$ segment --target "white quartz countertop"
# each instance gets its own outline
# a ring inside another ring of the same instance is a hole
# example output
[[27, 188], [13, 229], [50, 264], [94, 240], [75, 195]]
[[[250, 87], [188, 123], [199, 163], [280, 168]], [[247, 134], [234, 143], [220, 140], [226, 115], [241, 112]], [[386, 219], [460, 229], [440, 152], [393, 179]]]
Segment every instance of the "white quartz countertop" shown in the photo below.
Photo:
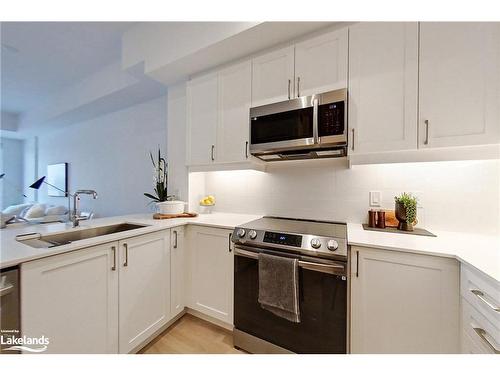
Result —
[[[187, 224], [209, 226], [227, 229], [232, 229], [237, 226], [261, 217], [262, 216], [227, 213], [213, 213], [211, 214], [202, 214], [194, 218], [156, 220], [152, 219], [152, 214], [140, 214], [96, 219], [80, 222], [79, 228], [72, 228], [72, 223], [60, 223], [33, 225], [16, 224], [0, 230], [0, 268], [15, 266], [28, 261], [53, 255], [127, 238]], [[33, 248], [16, 240], [16, 235], [28, 233], [52, 234], [95, 227], [117, 224], [120, 223], [132, 223], [148, 225], [146, 227], [77, 241], [69, 244], [51, 248]]]
[[[28, 261], [92, 246], [187, 224], [207, 226], [230, 229], [261, 217], [257, 215], [251, 215], [227, 213], [214, 213], [212, 214], [202, 214], [194, 218], [159, 220], [153, 220], [151, 214], [140, 214], [96, 219], [81, 222], [79, 228], [73, 229], [70, 223], [61, 223], [34, 225], [14, 225], [0, 230], [0, 268], [15, 266]], [[500, 281], [500, 237], [491, 235], [485, 235], [429, 230], [438, 237], [431, 237], [405, 234], [380, 232], [364, 230], [361, 224], [355, 223], [347, 223], [348, 244], [352, 246], [360, 246], [454, 258], [479, 270], [495, 280]], [[68, 231], [116, 224], [120, 223], [133, 223], [149, 225], [142, 228], [81, 240], [70, 244], [46, 249], [34, 248], [16, 241], [16, 235], [27, 233], [53, 234]]]
[[436, 231], [429, 229], [437, 237], [431, 237], [425, 236], [364, 230], [361, 224], [355, 223], [348, 223], [347, 234], [348, 232], [348, 243], [352, 246], [360, 246], [431, 255], [455, 258], [461, 262], [473, 267], [500, 282], [500, 237], [492, 235], [484, 235], [458, 232]]

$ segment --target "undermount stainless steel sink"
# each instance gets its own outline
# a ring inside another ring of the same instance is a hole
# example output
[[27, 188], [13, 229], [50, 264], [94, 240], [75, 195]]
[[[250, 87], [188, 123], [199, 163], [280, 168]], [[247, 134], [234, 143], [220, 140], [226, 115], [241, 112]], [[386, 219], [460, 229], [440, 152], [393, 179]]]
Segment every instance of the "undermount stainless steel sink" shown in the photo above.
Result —
[[31, 233], [20, 235], [16, 237], [17, 241], [35, 248], [48, 248], [65, 245], [77, 241], [90, 238], [121, 232], [147, 227], [148, 225], [135, 224], [129, 223], [122, 223], [118, 224], [92, 228], [70, 231], [56, 234], [42, 235], [39, 233]]

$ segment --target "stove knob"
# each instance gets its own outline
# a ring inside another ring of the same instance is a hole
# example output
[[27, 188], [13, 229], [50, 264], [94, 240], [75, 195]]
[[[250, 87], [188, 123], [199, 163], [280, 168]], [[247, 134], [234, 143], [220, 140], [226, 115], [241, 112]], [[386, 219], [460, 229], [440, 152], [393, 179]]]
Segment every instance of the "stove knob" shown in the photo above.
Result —
[[321, 241], [317, 238], [313, 238], [311, 241], [311, 246], [315, 249], [317, 249], [321, 247]]
[[337, 241], [333, 240], [329, 240], [327, 244], [327, 246], [328, 250], [333, 251], [337, 250], [338, 249], [338, 245]]
[[239, 238], [243, 238], [244, 237], [246, 233], [245, 229], [241, 228], [237, 230], [237, 235]]
[[250, 239], [254, 240], [257, 236], [257, 232], [255, 230], [251, 230], [250, 229], [249, 234]]

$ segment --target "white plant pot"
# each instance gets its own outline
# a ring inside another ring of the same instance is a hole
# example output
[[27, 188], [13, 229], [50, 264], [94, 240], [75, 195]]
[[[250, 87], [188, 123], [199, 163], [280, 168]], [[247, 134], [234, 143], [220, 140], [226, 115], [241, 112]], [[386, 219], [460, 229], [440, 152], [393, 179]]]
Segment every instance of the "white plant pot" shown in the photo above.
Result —
[[160, 202], [156, 203], [157, 211], [157, 212], [161, 214], [172, 215], [184, 213], [185, 203], [186, 202], [180, 201], [163, 201], [165, 202]]

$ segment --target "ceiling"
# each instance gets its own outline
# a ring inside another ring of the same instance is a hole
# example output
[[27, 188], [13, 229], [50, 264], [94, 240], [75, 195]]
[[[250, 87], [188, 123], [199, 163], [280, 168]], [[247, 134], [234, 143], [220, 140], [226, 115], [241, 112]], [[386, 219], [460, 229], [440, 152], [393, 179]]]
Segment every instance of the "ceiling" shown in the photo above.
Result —
[[1, 22], [1, 40], [2, 44], [1, 55], [1, 109], [8, 112], [21, 113], [38, 106], [50, 95], [67, 86], [74, 84], [108, 64], [121, 58], [121, 41], [124, 31], [133, 26], [134, 22]]

